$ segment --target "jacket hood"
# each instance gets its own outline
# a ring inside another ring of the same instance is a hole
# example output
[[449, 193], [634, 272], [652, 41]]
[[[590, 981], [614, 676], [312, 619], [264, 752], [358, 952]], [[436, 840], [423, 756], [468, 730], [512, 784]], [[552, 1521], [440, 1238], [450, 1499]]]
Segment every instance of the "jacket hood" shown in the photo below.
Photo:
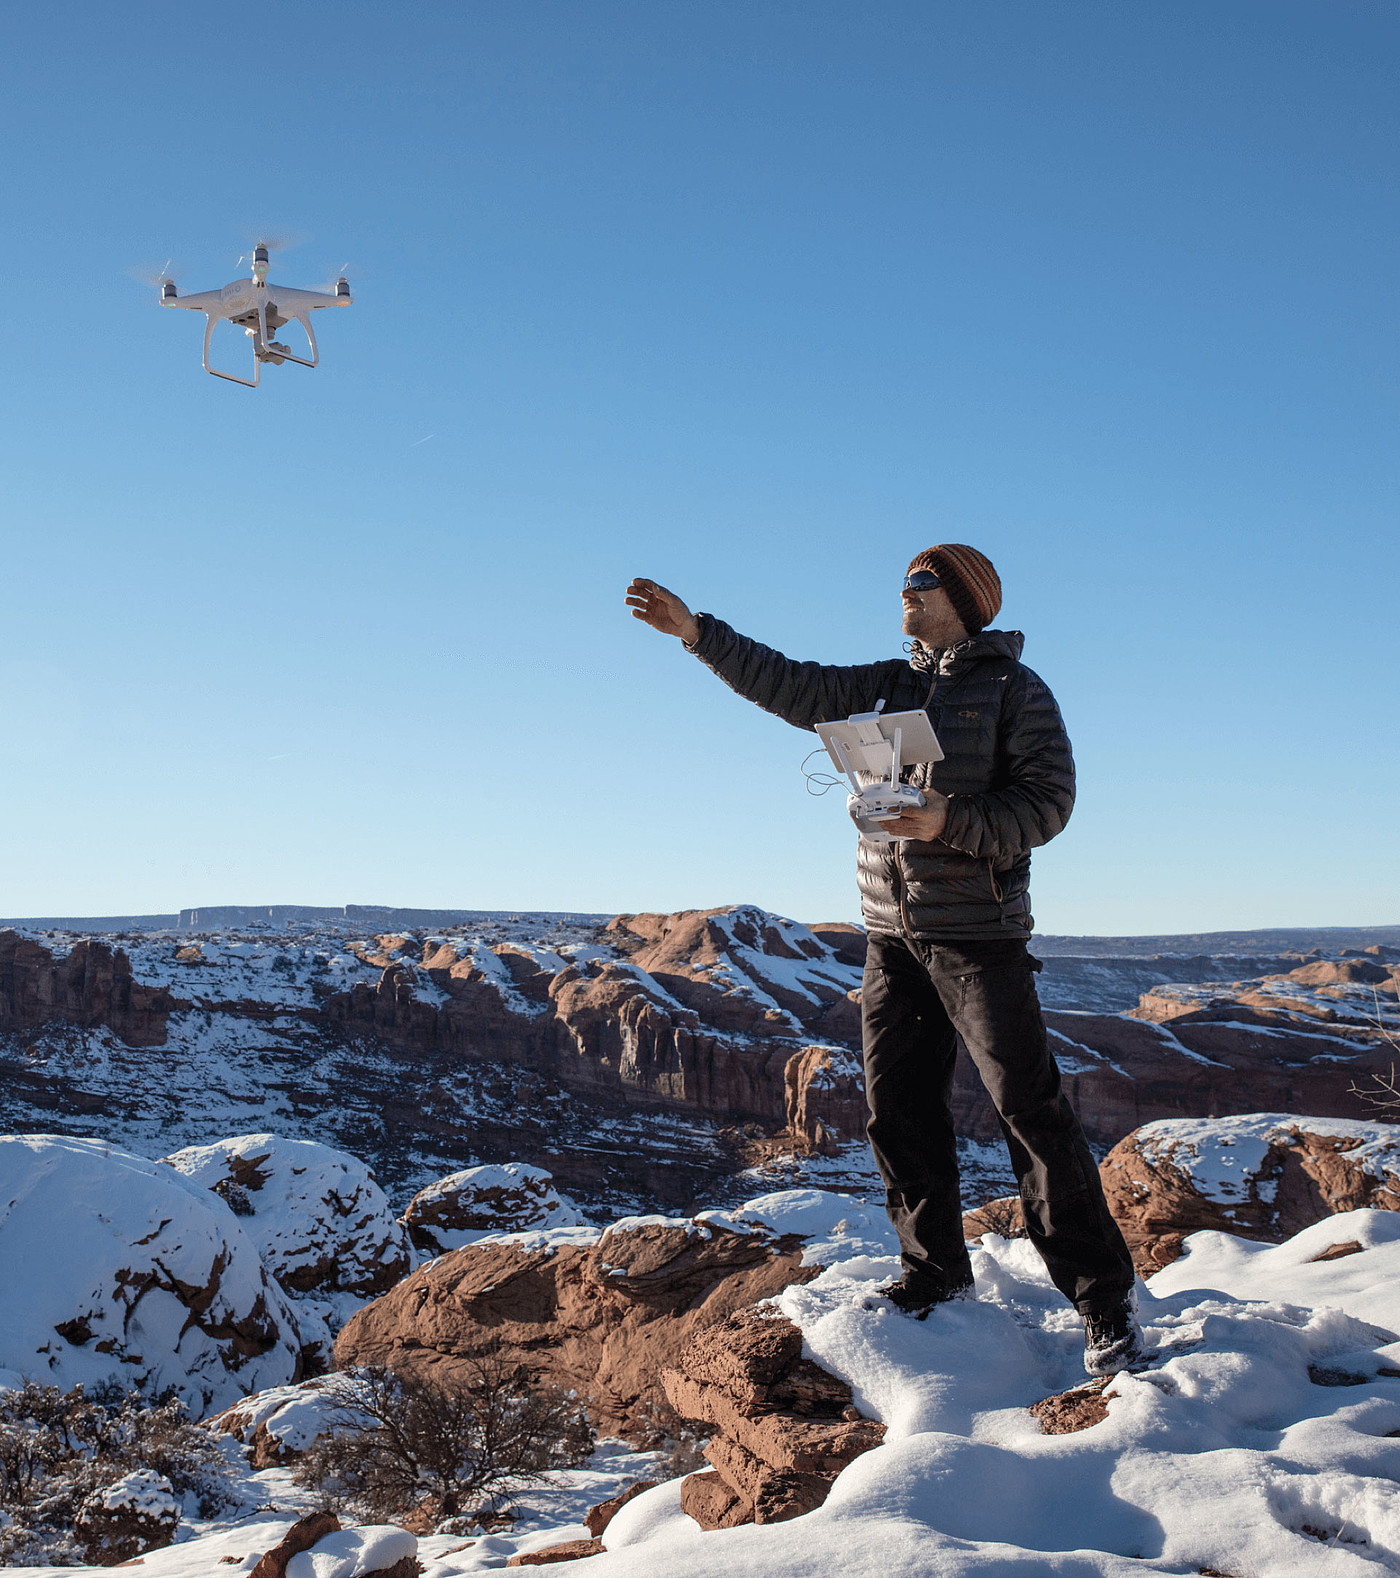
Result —
[[1007, 658], [1018, 661], [1024, 648], [1025, 637], [1021, 631], [982, 630], [949, 648], [939, 649], [926, 648], [915, 641], [910, 654], [910, 665], [917, 673], [947, 675], [974, 662], [989, 658]]

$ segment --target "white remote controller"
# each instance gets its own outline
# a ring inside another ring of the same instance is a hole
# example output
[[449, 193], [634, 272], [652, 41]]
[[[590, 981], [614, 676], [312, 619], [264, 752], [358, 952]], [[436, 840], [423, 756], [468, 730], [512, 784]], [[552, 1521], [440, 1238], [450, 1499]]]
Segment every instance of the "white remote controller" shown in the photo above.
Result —
[[848, 812], [863, 837], [875, 842], [898, 842], [897, 836], [881, 827], [880, 823], [898, 816], [906, 809], [921, 807], [926, 804], [925, 797], [918, 789], [910, 785], [882, 782], [866, 786], [859, 794], [849, 794], [847, 801]]
[[[896, 842], [900, 836], [880, 826], [909, 809], [923, 807], [927, 802], [918, 787], [900, 782], [903, 765], [942, 761], [944, 756], [925, 711], [916, 709], [885, 715], [883, 699], [868, 713], [853, 714], [847, 720], [817, 724], [815, 728], [832, 761], [849, 782], [852, 791], [847, 800], [847, 810], [863, 838], [880, 843]], [[862, 784], [860, 775], [873, 777], [875, 781]]]

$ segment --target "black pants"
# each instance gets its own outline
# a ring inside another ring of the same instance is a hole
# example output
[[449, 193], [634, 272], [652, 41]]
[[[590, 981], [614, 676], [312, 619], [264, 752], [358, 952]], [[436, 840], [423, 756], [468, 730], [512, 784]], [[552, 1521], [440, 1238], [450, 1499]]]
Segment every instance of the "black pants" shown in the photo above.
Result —
[[1056, 1286], [1084, 1313], [1121, 1301], [1133, 1286], [1134, 1272], [1126, 1245], [1106, 1206], [1099, 1175], [1050, 1051], [1034, 983], [1034, 965], [1024, 942], [1014, 939], [942, 945], [871, 934], [861, 996], [869, 1137], [906, 1268], [930, 1276], [943, 1291], [955, 1292], [973, 1281], [964, 1237], [954, 1126], [950, 1106], [957, 1040], [960, 1035], [995, 1106], [1018, 1182], [1027, 1231]]

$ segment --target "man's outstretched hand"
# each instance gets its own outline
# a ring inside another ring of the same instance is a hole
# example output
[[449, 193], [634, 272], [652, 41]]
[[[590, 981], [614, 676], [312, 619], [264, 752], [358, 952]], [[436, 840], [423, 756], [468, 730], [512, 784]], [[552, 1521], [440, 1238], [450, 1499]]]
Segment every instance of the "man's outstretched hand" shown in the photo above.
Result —
[[687, 644], [692, 644], [699, 638], [700, 630], [698, 621], [684, 602], [678, 596], [651, 580], [644, 578], [634, 578], [628, 587], [625, 600], [633, 615], [661, 633], [677, 637]]

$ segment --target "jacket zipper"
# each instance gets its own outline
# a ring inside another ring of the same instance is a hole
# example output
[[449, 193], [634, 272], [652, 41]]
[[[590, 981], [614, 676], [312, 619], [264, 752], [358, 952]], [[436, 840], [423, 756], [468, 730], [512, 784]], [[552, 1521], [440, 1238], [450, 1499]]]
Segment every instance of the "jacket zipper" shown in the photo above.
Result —
[[892, 860], [894, 872], [894, 879], [901, 922], [906, 938], [913, 938], [913, 932], [905, 906], [906, 886], [899, 860], [897, 843], [894, 847]]
[[[892, 850], [892, 866], [899, 913], [902, 927], [907, 938], [914, 940], [915, 935], [907, 913], [906, 904], [907, 888], [900, 864], [898, 849], [898, 842]], [[936, 691], [939, 681], [943, 676], [935, 670], [930, 679], [930, 684], [923, 703], [923, 710], [927, 711]]]

